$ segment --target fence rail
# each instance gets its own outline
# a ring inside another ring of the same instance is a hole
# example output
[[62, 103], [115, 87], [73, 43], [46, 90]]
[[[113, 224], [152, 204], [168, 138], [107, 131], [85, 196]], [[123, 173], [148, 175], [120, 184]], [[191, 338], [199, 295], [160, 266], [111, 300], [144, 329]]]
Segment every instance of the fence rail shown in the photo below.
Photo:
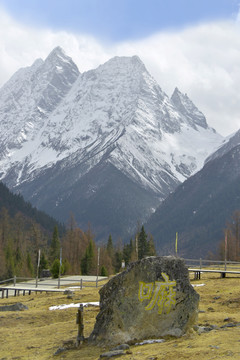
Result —
[[0, 281], [0, 284], [5, 284], [9, 282], [11, 282], [15, 279], [13, 278], [9, 278], [11, 279], [8, 279]]
[[84, 277], [71, 276], [63, 277], [55, 279], [51, 278], [37, 278], [18, 277], [14, 276], [13, 278], [7, 279], [0, 282], [0, 292], [2, 292], [2, 298], [4, 298], [4, 291], [8, 298], [8, 293], [13, 293], [15, 296], [21, 292], [25, 295], [25, 292], [40, 292], [44, 291], [45, 292], [63, 291], [65, 290], [59, 287], [63, 287], [76, 284], [75, 289], [77, 288], [81, 289], [84, 287], [101, 287], [102, 285], [101, 283], [107, 279], [106, 277], [92, 277], [82, 276]]
[[199, 269], [207, 268], [211, 269], [210, 268], [217, 270], [225, 270], [225, 271], [229, 270], [229, 271], [233, 270], [240, 271], [240, 262], [233, 261], [229, 261], [225, 260], [226, 261], [218, 260], [208, 260], [200, 258], [201, 259], [184, 259], [187, 267], [189, 268], [190, 267], [195, 266], [199, 267]]
[[201, 278], [201, 274], [204, 273], [219, 273], [221, 277], [221, 278], [225, 278], [227, 274], [230, 274], [239, 276], [240, 274], [240, 262], [233, 261], [229, 261], [207, 260], [203, 259], [199, 258], [201, 259], [185, 259], [185, 262], [188, 268], [189, 274], [190, 272], [194, 273], [194, 279], [196, 280], [200, 280]]
[[[31, 283], [32, 290], [33, 289], [41, 288], [41, 282], [44, 282], [44, 288], [50, 287], [55, 288], [60, 288], [60, 286], [64, 286], [68, 283], [69, 284], [77, 284], [80, 290], [84, 287], [98, 287], [103, 285], [100, 283], [107, 279], [104, 277], [98, 277], [98, 276], [94, 279], [87, 279], [87, 277], [79, 275], [79, 277], [74, 276], [69, 281], [70, 276], [57, 278], [57, 279], [42, 277], [44, 278], [39, 278], [19, 277], [15, 276], [12, 278], [0, 281], [0, 291], [7, 288], [11, 283], [15, 287], [17, 287], [17, 284], [21, 282], [21, 285], [25, 284], [27, 288]], [[231, 272], [240, 272], [240, 262], [233, 261], [211, 260], [204, 259], [200, 258], [201, 259], [184, 259], [186, 265], [189, 269], [193, 268], [197, 271], [199, 277], [199, 272], [208, 270], [217, 271], [224, 273]]]

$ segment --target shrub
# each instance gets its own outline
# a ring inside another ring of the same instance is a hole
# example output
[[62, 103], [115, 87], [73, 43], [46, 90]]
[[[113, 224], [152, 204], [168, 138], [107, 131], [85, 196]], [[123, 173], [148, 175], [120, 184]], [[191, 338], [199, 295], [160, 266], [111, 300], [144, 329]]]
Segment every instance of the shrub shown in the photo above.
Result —
[[[52, 275], [53, 278], [58, 278], [59, 274], [59, 269], [60, 263], [59, 259], [55, 259], [50, 269], [50, 271]], [[61, 274], [64, 274], [64, 265], [62, 265], [61, 268]]]
[[101, 267], [100, 274], [100, 276], [108, 276], [108, 274], [107, 270], [104, 265]]

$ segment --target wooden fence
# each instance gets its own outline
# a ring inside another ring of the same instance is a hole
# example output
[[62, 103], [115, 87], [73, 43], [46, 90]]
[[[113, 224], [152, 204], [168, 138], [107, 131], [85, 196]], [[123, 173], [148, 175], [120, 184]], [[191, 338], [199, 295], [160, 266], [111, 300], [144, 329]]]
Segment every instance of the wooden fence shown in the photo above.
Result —
[[[31, 278], [17, 277], [15, 276], [12, 278], [0, 281], [0, 290], [2, 293], [2, 297], [4, 297], [4, 293], [5, 291], [8, 297], [8, 290], [14, 291], [15, 296], [22, 291], [25, 295], [25, 291], [29, 291], [29, 295], [33, 291], [58, 291], [56, 290], [63, 291], [59, 288], [66, 286], [70, 284], [76, 284], [76, 288], [82, 289], [84, 287], [97, 287], [102, 286], [101, 282], [106, 280], [107, 278], [100, 277], [99, 279], [98, 275], [95, 279], [90, 279], [90, 277], [84, 276], [69, 276], [61, 277], [57, 279], [47, 278]], [[240, 274], [240, 262], [230, 261], [207, 260], [199, 258], [201, 259], [184, 259], [189, 272], [194, 272], [194, 279], [200, 279], [201, 273], [208, 272], [215, 272], [220, 273], [221, 277], [225, 277], [227, 273], [228, 274]], [[19, 286], [19, 282], [21, 285]]]
[[232, 271], [230, 270], [240, 271], [240, 262], [233, 261], [209, 260], [208, 260], [200, 258], [201, 259], [184, 259], [187, 267], [189, 268], [192, 267], [196, 267], [200, 269], [208, 268], [211, 269], [219, 270], [223, 270], [228, 271], [226, 270]]
[[101, 283], [107, 279], [102, 277], [101, 278], [97, 277], [94, 279], [88, 278], [87, 276], [77, 278], [76, 276], [72, 277], [71, 276], [58, 278], [59, 279], [45, 278], [40, 279], [36, 278], [27, 278], [19, 277], [13, 276], [15, 277], [1, 281], [0, 282], [0, 291], [3, 299], [5, 294], [7, 298], [10, 292], [12, 292], [14, 296], [18, 295], [22, 292], [24, 296], [26, 291], [30, 294], [32, 292], [61, 292], [65, 290], [59, 287], [65, 287], [76, 284], [75, 289], [79, 288], [80, 290], [84, 287], [101, 287], [102, 285]]
[[238, 275], [240, 275], [240, 262], [230, 261], [205, 260], [206, 259], [199, 259], [185, 259], [185, 262], [188, 268], [188, 271], [194, 273], [194, 279], [196, 280], [201, 278], [201, 274], [206, 272], [211, 273], [219, 273], [221, 277], [221, 278], [225, 278], [227, 274]]

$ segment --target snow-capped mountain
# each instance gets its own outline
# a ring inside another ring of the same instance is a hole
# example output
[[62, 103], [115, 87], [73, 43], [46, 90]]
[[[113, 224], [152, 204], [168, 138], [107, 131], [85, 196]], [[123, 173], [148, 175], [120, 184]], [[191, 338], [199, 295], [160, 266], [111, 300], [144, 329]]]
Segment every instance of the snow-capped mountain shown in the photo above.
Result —
[[[171, 99], [166, 95], [148, 72], [139, 57], [115, 57], [96, 69], [80, 74], [75, 64], [60, 48], [55, 48], [45, 61], [37, 60], [31, 67], [19, 70], [0, 90], [0, 128], [3, 135], [0, 145], [0, 167], [1, 179], [15, 191], [21, 191], [25, 197], [38, 207], [63, 220], [69, 216], [69, 211], [73, 211], [81, 224], [90, 221], [98, 228], [103, 228], [110, 233], [111, 227], [109, 217], [113, 216], [121, 222], [120, 217], [126, 217], [119, 235], [127, 231], [131, 232], [134, 222], [145, 220], [158, 202], [166, 197], [177, 185], [202, 167], [206, 158], [224, 139], [208, 126], [205, 118], [188, 97], [176, 89]], [[98, 213], [91, 208], [97, 209], [99, 200], [105, 210]], [[125, 195], [129, 206], [122, 202]], [[109, 212], [107, 220], [104, 211]]]

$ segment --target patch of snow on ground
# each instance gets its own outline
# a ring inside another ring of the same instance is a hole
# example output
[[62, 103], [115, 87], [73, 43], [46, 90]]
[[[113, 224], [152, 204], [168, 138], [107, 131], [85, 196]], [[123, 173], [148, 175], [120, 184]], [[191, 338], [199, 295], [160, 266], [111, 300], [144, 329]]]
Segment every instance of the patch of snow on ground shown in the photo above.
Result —
[[135, 344], [136, 346], [139, 345], [151, 344], [156, 343], [161, 343], [165, 341], [164, 339], [148, 339], [150, 340], [145, 340], [140, 343], [137, 343]]
[[75, 303], [68, 304], [58, 305], [49, 307], [50, 312], [52, 310], [63, 310], [63, 309], [79, 307], [81, 304], [85, 307], [90, 306], [99, 306], [99, 302], [89, 302], [85, 303], [79, 303], [73, 304]]

